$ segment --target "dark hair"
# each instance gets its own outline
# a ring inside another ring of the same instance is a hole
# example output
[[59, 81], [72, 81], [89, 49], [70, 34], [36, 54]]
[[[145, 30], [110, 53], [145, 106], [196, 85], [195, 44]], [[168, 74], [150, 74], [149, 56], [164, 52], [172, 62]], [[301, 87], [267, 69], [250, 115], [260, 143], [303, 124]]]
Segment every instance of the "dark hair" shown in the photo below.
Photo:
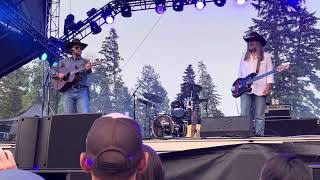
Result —
[[263, 167], [261, 171], [260, 178], [260, 180], [312, 180], [311, 174], [308, 168], [304, 163], [304, 162], [294, 156], [286, 154], [281, 154], [273, 157], [266, 162]]
[[142, 173], [137, 174], [137, 180], [164, 180], [165, 178], [165, 173], [164, 168], [162, 164], [161, 160], [158, 154], [150, 147], [146, 145], [143, 145], [144, 152], [147, 152], [149, 156], [147, 169]]

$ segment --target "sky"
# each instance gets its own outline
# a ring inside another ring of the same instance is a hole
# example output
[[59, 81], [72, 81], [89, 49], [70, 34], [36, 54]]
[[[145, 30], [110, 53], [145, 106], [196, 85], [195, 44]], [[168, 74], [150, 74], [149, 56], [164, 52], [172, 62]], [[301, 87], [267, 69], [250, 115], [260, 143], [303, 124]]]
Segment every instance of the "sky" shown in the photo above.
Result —
[[[221, 104], [218, 108], [227, 116], [239, 115], [238, 111], [240, 100], [233, 98], [230, 91], [232, 82], [237, 78], [238, 68], [241, 54], [246, 50], [246, 45], [242, 37], [252, 23], [252, 18], [257, 18], [257, 13], [250, 4], [250, 0], [244, 5], [238, 6], [235, 0], [227, 0], [226, 6], [220, 8], [209, 2], [203, 10], [198, 10], [192, 5], [186, 6], [182, 12], [176, 12], [170, 8], [162, 15], [158, 14], [153, 10], [133, 12], [132, 18], [125, 18], [118, 14], [115, 18], [115, 22], [111, 25], [106, 25], [102, 26], [102, 33], [95, 35], [90, 35], [81, 41], [89, 44], [83, 53], [83, 57], [99, 57], [99, 52], [103, 40], [109, 33], [110, 28], [114, 27], [119, 35], [118, 43], [120, 55], [125, 60], [121, 63], [123, 78], [129, 89], [133, 89], [137, 81], [137, 78], [141, 76], [142, 67], [146, 64], [150, 64], [160, 76], [160, 80], [163, 87], [167, 90], [170, 101], [174, 100], [175, 96], [179, 92], [184, 70], [191, 63], [196, 73], [197, 71], [197, 62], [202, 61], [207, 65], [207, 69], [217, 87], [217, 91], [221, 96]], [[60, 28], [63, 28], [64, 19], [70, 12], [75, 15], [75, 21], [83, 20], [87, 17], [86, 12], [92, 8], [100, 8], [110, 1], [103, 0], [65, 0], [61, 2], [60, 23]], [[316, 12], [316, 16], [320, 17], [320, 0], [306, 0], [306, 6], [310, 12]], [[145, 39], [145, 36], [151, 31], [150, 35]], [[137, 48], [144, 39], [145, 40], [139, 48]], [[131, 55], [133, 57], [128, 61]], [[60, 34], [64, 31], [60, 30]], [[156, 26], [151, 30], [155, 24]]]

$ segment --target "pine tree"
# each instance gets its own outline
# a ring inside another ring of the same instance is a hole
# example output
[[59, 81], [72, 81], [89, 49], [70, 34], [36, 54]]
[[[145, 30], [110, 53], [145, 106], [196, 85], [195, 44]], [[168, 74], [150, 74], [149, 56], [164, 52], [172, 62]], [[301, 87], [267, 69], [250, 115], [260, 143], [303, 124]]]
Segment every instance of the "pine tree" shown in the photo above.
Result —
[[26, 92], [27, 87], [28, 89], [28, 70], [25, 68], [20, 68], [13, 72], [12, 72], [6, 76], [2, 77], [0, 80], [0, 118], [15, 116], [23, 110], [22, 101], [22, 97]]
[[218, 105], [222, 102], [219, 101], [221, 100], [220, 96], [217, 92], [216, 87], [211, 76], [207, 71], [207, 68], [203, 61], [199, 61], [201, 62], [198, 62], [198, 75], [199, 79], [198, 84], [202, 86], [202, 90], [200, 93], [200, 97], [207, 99], [208, 99], [207, 103], [202, 103], [201, 114], [203, 116], [215, 117], [219, 117], [224, 116], [222, 112], [218, 109]]
[[152, 109], [148, 109], [149, 113], [149, 117], [146, 117], [146, 106], [141, 103], [137, 102], [136, 115], [136, 120], [138, 120], [142, 126], [143, 127], [145, 127], [145, 118], [147, 118], [147, 128], [149, 125], [150, 119], [154, 118], [156, 112], [167, 113], [169, 112], [169, 99], [167, 95], [167, 91], [163, 88], [159, 79], [160, 78], [159, 74], [155, 72], [154, 68], [150, 65], [145, 65], [143, 68], [141, 77], [139, 78], [138, 78], [137, 82], [136, 87], [139, 88], [137, 92], [137, 97], [139, 97], [143, 98], [143, 94], [146, 93], [150, 93], [158, 96], [162, 99], [162, 103], [153, 103], [157, 106], [155, 106], [153, 111], [150, 110]]
[[106, 37], [102, 44], [101, 52], [98, 52], [104, 56], [102, 60], [102, 65], [96, 68], [91, 78], [90, 77], [91, 82], [90, 86], [92, 90], [91, 94], [92, 98], [93, 109], [97, 111], [109, 113], [112, 112], [118, 112], [123, 113], [131, 111], [131, 105], [127, 103], [129, 97], [129, 93], [128, 89], [122, 79], [120, 64], [120, 61], [123, 61], [119, 53], [119, 48], [117, 40], [119, 37], [116, 32], [116, 31], [113, 27], [110, 31], [109, 36]]
[[177, 95], [178, 97], [176, 98], [179, 98], [179, 95], [183, 94], [183, 88], [184, 84], [188, 83], [189, 84], [195, 84], [195, 80], [196, 76], [192, 66], [190, 63], [186, 69], [185, 69], [183, 77], [183, 82], [179, 85], [181, 86], [181, 90], [179, 94]]
[[315, 17], [315, 13], [309, 13], [304, 5], [305, 5], [304, 1], [298, 1], [297, 5], [291, 5], [286, 1], [276, 1], [254, 0], [253, 7], [259, 12], [259, 16], [257, 19], [253, 19], [254, 25], [249, 29], [259, 31], [266, 39], [268, 43], [265, 48], [265, 50], [272, 54], [275, 67], [285, 62], [290, 62], [290, 69], [282, 73], [275, 76], [275, 82], [273, 90], [272, 97], [276, 99], [280, 99], [282, 103], [289, 103], [292, 107], [292, 116], [300, 118], [303, 117], [316, 117], [320, 115], [320, 99], [315, 96], [320, 90], [320, 79], [316, 72], [320, 69], [319, 53], [320, 55], [320, 31], [316, 26], [319, 18]]

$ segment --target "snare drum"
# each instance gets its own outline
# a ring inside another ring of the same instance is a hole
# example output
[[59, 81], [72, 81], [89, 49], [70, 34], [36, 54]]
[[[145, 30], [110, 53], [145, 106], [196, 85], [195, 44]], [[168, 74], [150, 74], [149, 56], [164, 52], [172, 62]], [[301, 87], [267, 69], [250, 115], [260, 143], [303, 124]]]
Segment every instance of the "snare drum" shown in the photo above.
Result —
[[179, 100], [176, 100], [172, 102], [171, 105], [171, 115], [174, 117], [183, 117], [185, 114], [185, 109], [184, 102]]
[[167, 115], [161, 115], [157, 117], [153, 122], [152, 128], [152, 132], [155, 137], [158, 137], [171, 136], [174, 129], [174, 123], [172, 119]]

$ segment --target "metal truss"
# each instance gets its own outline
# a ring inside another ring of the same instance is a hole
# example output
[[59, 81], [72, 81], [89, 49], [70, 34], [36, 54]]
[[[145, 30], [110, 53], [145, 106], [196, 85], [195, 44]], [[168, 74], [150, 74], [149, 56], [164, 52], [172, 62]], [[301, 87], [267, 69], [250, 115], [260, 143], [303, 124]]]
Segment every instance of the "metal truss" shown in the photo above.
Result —
[[8, 20], [8, 26], [11, 26], [32, 37], [34, 41], [39, 47], [40, 48], [46, 51], [51, 55], [58, 59], [63, 55], [63, 52], [57, 47], [52, 43], [49, 40], [49, 39], [35, 28], [19, 14], [16, 10], [11, 7], [9, 3], [4, 0], [0, 0], [0, 13], [3, 17], [4, 18]]
[[47, 30], [48, 36], [46, 37], [52, 37], [59, 38], [59, 34], [60, 18], [60, 0], [47, 0], [46, 2], [47, 12], [49, 12], [48, 16], [50, 16], [46, 19], [48, 19]]
[[[129, 1], [123, 0], [115, 0], [110, 2], [101, 8], [93, 15], [89, 17], [83, 21], [79, 21], [76, 25], [80, 28], [68, 34], [61, 37], [60, 39], [63, 41], [68, 41], [75, 38], [76, 37], [80, 39], [80, 40], [86, 37], [92, 33], [91, 29], [90, 28], [90, 24], [91, 22], [95, 22], [100, 26], [106, 24], [105, 20], [101, 16], [102, 13], [105, 9], [110, 8], [113, 10], [111, 15], [115, 16], [120, 13], [121, 13], [121, 9], [124, 5], [128, 5], [131, 7], [131, 11], [133, 12], [135, 11], [139, 11], [155, 9], [156, 5], [155, 1], [153, 0], [127, 0]], [[192, 0], [183, 0], [184, 5], [194, 5], [194, 1]], [[166, 7], [173, 7], [173, 0], [168, 0], [170, 1], [166, 1]], [[214, 2], [214, 0], [209, 0], [205, 2], [207, 3]]]

